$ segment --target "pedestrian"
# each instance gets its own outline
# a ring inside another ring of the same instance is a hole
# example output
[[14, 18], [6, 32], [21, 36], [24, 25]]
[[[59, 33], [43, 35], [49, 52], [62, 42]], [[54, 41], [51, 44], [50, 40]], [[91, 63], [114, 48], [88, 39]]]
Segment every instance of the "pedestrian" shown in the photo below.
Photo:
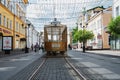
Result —
[[36, 44], [34, 47], [35, 50], [34, 50], [36, 53]]
[[68, 46], [70, 50], [72, 49], [71, 45], [69, 44]]
[[44, 47], [45, 46], [41, 45], [42, 52], [44, 52]]
[[32, 52], [33, 50], [33, 43], [31, 46]]

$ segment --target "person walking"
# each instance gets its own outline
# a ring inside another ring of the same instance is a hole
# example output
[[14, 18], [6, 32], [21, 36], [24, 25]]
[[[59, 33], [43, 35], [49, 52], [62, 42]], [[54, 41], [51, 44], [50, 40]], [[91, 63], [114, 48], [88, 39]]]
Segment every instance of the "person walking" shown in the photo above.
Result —
[[41, 45], [42, 52], [44, 52], [44, 47], [45, 46]]
[[33, 43], [31, 46], [32, 52], [33, 50]]
[[35, 50], [34, 50], [36, 53], [36, 44], [34, 47]]

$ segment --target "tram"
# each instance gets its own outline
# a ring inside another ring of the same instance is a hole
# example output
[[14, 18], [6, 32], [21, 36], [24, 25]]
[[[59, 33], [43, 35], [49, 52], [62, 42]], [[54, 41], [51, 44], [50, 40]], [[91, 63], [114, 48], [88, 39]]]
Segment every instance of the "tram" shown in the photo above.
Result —
[[62, 55], [66, 55], [67, 47], [67, 26], [62, 24], [58, 21], [56, 21], [56, 19], [48, 25], [44, 25], [44, 46], [47, 53], [47, 55], [52, 55], [50, 54], [55, 55], [61, 54]]

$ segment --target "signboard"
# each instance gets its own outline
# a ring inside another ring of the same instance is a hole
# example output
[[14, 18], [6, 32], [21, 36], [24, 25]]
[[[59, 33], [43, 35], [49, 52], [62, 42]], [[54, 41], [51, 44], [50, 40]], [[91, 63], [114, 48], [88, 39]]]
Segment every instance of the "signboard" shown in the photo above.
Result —
[[10, 31], [2, 28], [0, 28], [0, 31], [6, 34], [12, 34]]
[[3, 36], [3, 44], [2, 49], [5, 50], [12, 50], [12, 38], [13, 40], [12, 36]]
[[60, 46], [60, 44], [58, 43], [52, 43], [52, 48], [59, 48]]

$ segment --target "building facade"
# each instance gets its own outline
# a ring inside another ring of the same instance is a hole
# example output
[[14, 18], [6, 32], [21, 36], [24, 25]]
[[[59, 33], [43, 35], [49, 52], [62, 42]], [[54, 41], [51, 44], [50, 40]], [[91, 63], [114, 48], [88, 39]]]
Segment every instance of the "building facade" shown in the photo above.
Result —
[[[92, 9], [85, 11], [87, 12], [81, 15], [83, 16], [80, 16], [79, 23], [83, 23], [80, 25], [82, 26], [78, 25], [78, 29], [83, 29], [83, 26], [85, 26], [85, 29], [93, 32], [94, 34], [94, 38], [92, 40], [88, 40], [86, 44], [86, 48], [88, 46], [92, 46], [93, 49], [110, 49], [109, 40], [109, 35], [110, 34], [106, 33], [105, 27], [106, 28], [112, 17], [112, 7], [110, 7], [106, 9], [105, 9], [101, 7], [97, 7]], [[81, 43], [79, 46], [82, 45]]]
[[[111, 13], [113, 13], [112, 17], [115, 18], [118, 16], [120, 16], [120, 3], [119, 5], [120, 1], [120, 0], [113, 0], [113, 5], [112, 9], [113, 7], [113, 12]], [[117, 38], [119, 39], [111, 39], [110, 42], [111, 45], [111, 49], [116, 50], [114, 49], [120, 50], [120, 37]]]
[[26, 20], [26, 22], [28, 26], [26, 29], [27, 34], [26, 32], [27, 42], [27, 48], [31, 49], [33, 45], [34, 46], [35, 46], [37, 42], [40, 46], [41, 38], [42, 35], [40, 31], [39, 33], [35, 28], [33, 24], [28, 20]]
[[111, 7], [106, 9], [105, 9], [99, 12], [92, 17], [91, 17], [89, 21], [88, 19], [88, 24], [87, 29], [93, 31], [94, 35], [94, 39], [92, 40], [87, 41], [87, 46], [92, 46], [94, 50], [95, 49], [110, 49], [109, 40], [109, 34], [105, 32], [107, 31], [105, 30], [112, 17], [112, 8]]
[[3, 45], [2, 38], [4, 36], [9, 36], [13, 37], [13, 43], [12, 41], [13, 49], [20, 49], [25, 47], [25, 27], [26, 25], [25, 20], [26, 20], [25, 18], [26, 14], [25, 10], [26, 12], [26, 5], [28, 2], [28, 0], [0, 0], [0, 52], [2, 49], [2, 43]]

